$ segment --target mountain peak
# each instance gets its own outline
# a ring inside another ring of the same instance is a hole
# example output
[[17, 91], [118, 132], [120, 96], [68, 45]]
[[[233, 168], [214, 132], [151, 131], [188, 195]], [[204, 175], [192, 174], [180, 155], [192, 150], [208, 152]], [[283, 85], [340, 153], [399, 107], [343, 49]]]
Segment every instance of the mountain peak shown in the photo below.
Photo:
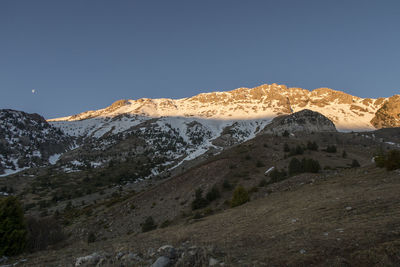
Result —
[[305, 109], [300, 111], [293, 113], [289, 115], [285, 115], [279, 116], [273, 119], [271, 123], [266, 126], [262, 132], [282, 135], [281, 134], [286, 131], [291, 133], [296, 132], [304, 132], [308, 133], [317, 132], [337, 132], [334, 123], [322, 114], [308, 109]]
[[[194, 117], [203, 119], [224, 120], [239, 120], [270, 119], [279, 115], [288, 114], [306, 109], [316, 111], [331, 119], [339, 130], [366, 130], [378, 127], [399, 126], [397, 119], [392, 120], [387, 124], [380, 122], [384, 116], [378, 114], [380, 118], [375, 118], [377, 112], [386, 102], [387, 98], [372, 99], [368, 98], [362, 98], [328, 88], [319, 88], [311, 91], [306, 89], [285, 86], [274, 83], [272, 84], [265, 84], [252, 88], [241, 87], [230, 91], [203, 93], [188, 98], [176, 99], [161, 98], [157, 99], [143, 98], [136, 100], [119, 100], [106, 108], [94, 111], [89, 111], [69, 117], [54, 119], [49, 121], [76, 121], [97, 118], [111, 118], [122, 115], [130, 117], [135, 117], [139, 116], [151, 118], [168, 117]], [[390, 103], [397, 103], [395, 99], [390, 99]]]

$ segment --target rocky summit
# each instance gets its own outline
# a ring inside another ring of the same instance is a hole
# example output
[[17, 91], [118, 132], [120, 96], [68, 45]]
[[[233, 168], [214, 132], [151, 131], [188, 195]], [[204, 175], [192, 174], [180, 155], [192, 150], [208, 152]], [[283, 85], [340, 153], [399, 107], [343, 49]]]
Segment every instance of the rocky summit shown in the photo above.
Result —
[[273, 119], [271, 123], [266, 126], [262, 132], [265, 133], [282, 134], [285, 132], [289, 133], [300, 132], [312, 133], [315, 132], [337, 132], [336, 128], [333, 122], [326, 117], [319, 113], [306, 109], [301, 111], [288, 115], [279, 116]]

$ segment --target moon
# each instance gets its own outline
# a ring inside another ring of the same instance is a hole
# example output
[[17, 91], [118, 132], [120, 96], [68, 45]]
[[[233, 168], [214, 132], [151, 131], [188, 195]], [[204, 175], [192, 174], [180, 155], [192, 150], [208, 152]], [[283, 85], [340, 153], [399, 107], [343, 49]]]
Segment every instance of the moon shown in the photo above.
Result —
[[35, 94], [36, 92], [36, 90], [34, 89], [32, 89], [32, 94]]

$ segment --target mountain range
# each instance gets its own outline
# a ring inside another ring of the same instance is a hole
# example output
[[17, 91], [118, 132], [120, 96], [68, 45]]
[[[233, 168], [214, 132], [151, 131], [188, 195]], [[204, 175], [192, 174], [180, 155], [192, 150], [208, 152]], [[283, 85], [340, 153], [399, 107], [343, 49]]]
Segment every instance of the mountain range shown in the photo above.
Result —
[[[176, 117], [221, 120], [256, 120], [272, 118], [282, 114], [290, 114], [304, 109], [308, 109], [319, 112], [333, 121], [339, 130], [370, 130], [385, 127], [395, 127], [400, 125], [399, 111], [400, 95], [396, 95], [386, 98], [362, 98], [326, 88], [321, 88], [311, 91], [299, 88], [288, 88], [284, 85], [271, 84], [273, 85], [263, 85], [251, 89], [247, 88], [240, 88], [226, 92], [216, 92], [199, 94], [193, 97], [180, 99], [151, 99], [145, 98], [137, 100], [119, 100], [107, 108], [94, 111], [89, 111], [68, 117], [53, 119], [49, 121], [73, 135], [88, 135], [101, 136], [113, 127], [113, 133], [124, 130], [120, 123], [129, 118], [135, 118], [135, 124], [147, 118]], [[89, 119], [105, 119], [108, 123], [106, 129], [98, 132], [98, 127], [94, 127]], [[80, 131], [69, 131], [67, 126], [63, 126], [60, 122], [69, 122], [65, 125], [73, 125], [72, 121], [82, 121]], [[109, 122], [111, 117], [114, 121]]]
[[[109, 164], [111, 160], [123, 161], [135, 154], [138, 158], [146, 155], [147, 161], [155, 161], [159, 163], [136, 175], [135, 178], [145, 178], [176, 167], [211, 150], [217, 153], [224, 148], [253, 138], [262, 131], [276, 117], [295, 113], [306, 109], [317, 112], [331, 120], [339, 131], [361, 131], [400, 126], [400, 95], [384, 98], [361, 98], [327, 88], [321, 88], [311, 91], [299, 88], [288, 88], [284, 85], [271, 84], [251, 88], [240, 88], [226, 92], [203, 93], [189, 98], [177, 99], [156, 99], [120, 100], [103, 109], [85, 112], [67, 117], [44, 120], [40, 115], [32, 115], [17, 111], [1, 110], [2, 126], [0, 130], [0, 142], [2, 151], [0, 173], [6, 175], [30, 167], [57, 164], [65, 171], [76, 171], [85, 166], [99, 167]], [[27, 148], [23, 143], [37, 144]], [[16, 153], [10, 153], [3, 147], [7, 147]], [[289, 125], [283, 124], [282, 132]], [[41, 125], [41, 127], [32, 127], [32, 125]]]

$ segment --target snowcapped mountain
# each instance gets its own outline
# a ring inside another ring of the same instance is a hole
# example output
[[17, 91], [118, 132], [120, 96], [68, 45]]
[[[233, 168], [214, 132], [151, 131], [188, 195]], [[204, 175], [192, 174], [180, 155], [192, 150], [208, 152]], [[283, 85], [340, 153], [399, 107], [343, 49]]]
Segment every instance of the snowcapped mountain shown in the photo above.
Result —
[[51, 164], [59, 154], [63, 153], [69, 148], [72, 143], [71, 138], [63, 134], [60, 130], [53, 127], [41, 116], [37, 114], [30, 114], [19, 111], [3, 109], [0, 113], [0, 176], [4, 176], [27, 168], [41, 166]]
[[[107, 133], [116, 133], [121, 132], [146, 120], [153, 118], [168, 117], [202, 119], [212, 122], [221, 121], [269, 120], [281, 114], [288, 114], [305, 109], [316, 111], [326, 116], [334, 122], [338, 130], [371, 130], [382, 127], [395, 127], [400, 125], [400, 119], [396, 109], [400, 103], [400, 96], [396, 95], [392, 97], [375, 99], [361, 98], [327, 88], [321, 88], [311, 91], [299, 88], [288, 88], [283, 85], [272, 84], [259, 86], [251, 89], [247, 88], [240, 88], [232, 91], [224, 92], [203, 93], [190, 98], [176, 99], [155, 99], [119, 100], [107, 108], [94, 111], [88, 111], [77, 115], [50, 120], [51, 124], [59, 128], [68, 134], [76, 136], [87, 136], [100, 137]], [[391, 117], [389, 124], [382, 123], [382, 119]], [[389, 114], [382, 115], [381, 108], [387, 109]]]
[[[64, 157], [63, 161], [75, 162], [79, 166], [101, 166], [113, 160], [115, 147], [126, 152], [119, 153], [119, 159], [124, 160], [133, 155], [145, 155], [149, 158], [157, 158], [159, 162], [169, 163], [169, 166], [175, 166], [205, 153], [211, 149], [216, 151], [252, 138], [261, 131], [277, 116], [294, 113], [306, 109], [319, 112], [334, 122], [337, 129], [342, 131], [355, 130], [372, 130], [376, 127], [400, 126], [396, 107], [400, 104], [399, 96], [375, 99], [361, 98], [327, 88], [322, 88], [311, 91], [299, 88], [288, 88], [283, 85], [272, 84], [251, 88], [241, 88], [226, 92], [203, 93], [189, 98], [177, 99], [157, 99], [119, 100], [106, 108], [48, 121], [51, 125], [62, 130], [65, 134], [85, 140], [82, 147]], [[151, 173], [159, 173], [163, 168], [152, 168]], [[381, 121], [391, 118], [387, 124]]]
[[[34, 147], [21, 149], [29, 158], [38, 155], [46, 161], [57, 162], [57, 166], [66, 171], [75, 171], [90, 166], [94, 167], [105, 166], [113, 162], [138, 161], [138, 163], [145, 162], [140, 170], [131, 174], [136, 178], [148, 177], [179, 166], [187, 160], [193, 159], [210, 151], [214, 153], [232, 145], [251, 139], [261, 132], [277, 116], [290, 114], [307, 109], [321, 113], [333, 122], [339, 131], [362, 130], [372, 130], [376, 128], [400, 126], [400, 96], [396, 95], [392, 97], [375, 99], [361, 98], [327, 88], [322, 88], [311, 91], [299, 88], [288, 88], [283, 85], [272, 84], [251, 88], [241, 88], [226, 92], [203, 93], [189, 98], [177, 99], [156, 99], [120, 100], [105, 108], [66, 117], [48, 120], [50, 132], [56, 132], [61, 141], [66, 135], [73, 139], [79, 146], [56, 159], [52, 154], [57, 154], [63, 150], [45, 152]], [[20, 157], [3, 156], [3, 169], [6, 173], [20, 166], [24, 168], [27, 164], [16, 164]], [[316, 129], [331, 129], [329, 127], [308, 123]], [[26, 133], [15, 134], [21, 136]], [[0, 143], [4, 138], [0, 136]]]

